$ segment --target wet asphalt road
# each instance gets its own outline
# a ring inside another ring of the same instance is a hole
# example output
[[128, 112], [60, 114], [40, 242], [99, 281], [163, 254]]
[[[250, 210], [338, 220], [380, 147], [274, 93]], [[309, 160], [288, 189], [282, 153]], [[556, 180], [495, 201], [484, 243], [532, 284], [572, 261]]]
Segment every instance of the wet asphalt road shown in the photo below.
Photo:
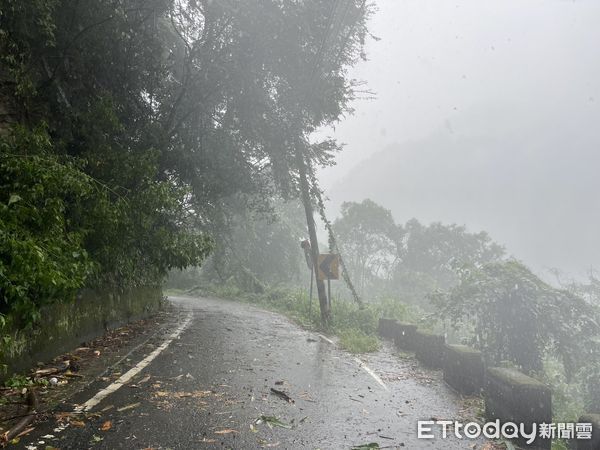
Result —
[[[126, 372], [159, 346], [171, 334], [173, 329], [191, 317], [190, 323], [178, 337], [127, 384], [94, 406], [79, 426], [70, 425], [61, 431], [53, 419], [37, 426], [35, 433], [22, 441], [23, 447], [42, 449], [51, 446], [61, 449], [193, 449], [216, 448], [346, 449], [373, 442], [387, 448], [428, 449], [481, 448], [481, 441], [451, 439], [417, 440], [417, 420], [443, 419], [452, 420], [462, 418], [464, 403], [441, 380], [439, 374], [420, 370], [413, 359], [397, 357], [389, 346], [378, 353], [360, 358], [383, 380], [384, 387], [353, 357], [318, 335], [298, 328], [282, 316], [239, 303], [205, 298], [171, 297], [174, 308], [172, 322], [134, 353], [119, 372]], [[60, 408], [67, 412], [85, 402], [111, 382], [97, 381]], [[258, 420], [261, 416], [275, 417], [289, 429]], [[292, 403], [271, 392], [271, 388], [288, 393]]]

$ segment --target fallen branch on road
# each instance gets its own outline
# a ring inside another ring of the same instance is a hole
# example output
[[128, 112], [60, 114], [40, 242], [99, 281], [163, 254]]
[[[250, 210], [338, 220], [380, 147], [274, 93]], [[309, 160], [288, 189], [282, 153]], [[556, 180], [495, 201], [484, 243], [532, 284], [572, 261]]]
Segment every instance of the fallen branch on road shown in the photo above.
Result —
[[294, 403], [294, 401], [288, 394], [283, 391], [273, 388], [271, 388], [271, 392], [289, 403]]
[[27, 395], [28, 405], [29, 405], [27, 414], [13, 427], [5, 433], [2, 437], [2, 447], [5, 447], [7, 443], [8, 443], [20, 434], [27, 426], [31, 424], [37, 415], [37, 410], [39, 407], [39, 400], [36, 393], [34, 389], [30, 389]]

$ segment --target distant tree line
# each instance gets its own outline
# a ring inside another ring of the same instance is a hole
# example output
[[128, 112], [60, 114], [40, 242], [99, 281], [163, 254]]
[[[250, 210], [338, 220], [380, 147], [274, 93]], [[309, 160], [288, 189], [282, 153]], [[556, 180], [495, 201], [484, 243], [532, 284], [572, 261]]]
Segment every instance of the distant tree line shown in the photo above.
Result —
[[405, 224], [396, 224], [390, 211], [367, 198], [361, 202], [346, 202], [342, 204], [340, 217], [335, 221], [334, 226], [347, 265], [358, 288], [364, 296], [369, 297], [385, 295], [398, 297], [399, 293], [403, 301], [423, 306], [426, 295], [437, 289], [448, 289], [458, 282], [458, 268], [466, 265], [481, 266], [490, 262], [503, 260], [505, 253], [504, 249], [493, 241], [486, 232], [469, 233], [464, 226], [446, 225], [436, 222], [425, 226], [415, 219], [411, 219]]
[[341, 249], [354, 278], [366, 298], [377, 296], [390, 297], [418, 306], [428, 313], [425, 317], [430, 324], [453, 332], [454, 337], [483, 351], [489, 363], [497, 365], [509, 364], [562, 388], [557, 390], [559, 403], [580, 402], [589, 411], [599, 411], [600, 405], [600, 281], [591, 273], [588, 283], [572, 282], [553, 286], [541, 279], [522, 263], [506, 256], [505, 251], [484, 232], [470, 233], [462, 226], [435, 223], [424, 225], [413, 219], [402, 225], [396, 224], [389, 210], [368, 199], [361, 202], [342, 203], [341, 215], [334, 223]]

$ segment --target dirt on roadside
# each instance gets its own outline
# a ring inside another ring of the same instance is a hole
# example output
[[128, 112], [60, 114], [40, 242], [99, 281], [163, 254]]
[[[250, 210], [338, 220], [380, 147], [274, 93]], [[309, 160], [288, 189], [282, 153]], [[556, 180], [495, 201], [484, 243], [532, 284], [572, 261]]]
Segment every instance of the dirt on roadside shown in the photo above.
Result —
[[[109, 331], [89, 342], [82, 342], [79, 347], [45, 362], [40, 362], [27, 373], [15, 374], [0, 387], [0, 446], [18, 444], [21, 439], [35, 429], [36, 422], [64, 412], [57, 409], [61, 405], [67, 404], [70, 398], [95, 381], [112, 381], [121, 375], [121, 365], [128, 362], [128, 355], [135, 350], [153, 346], [150, 338], [167, 325], [170, 317], [170, 306], [166, 306], [164, 310], [150, 318], [139, 320]], [[38, 403], [33, 421], [22, 429], [17, 435], [8, 440], [9, 431], [32, 412], [31, 397], [28, 393], [34, 389]]]

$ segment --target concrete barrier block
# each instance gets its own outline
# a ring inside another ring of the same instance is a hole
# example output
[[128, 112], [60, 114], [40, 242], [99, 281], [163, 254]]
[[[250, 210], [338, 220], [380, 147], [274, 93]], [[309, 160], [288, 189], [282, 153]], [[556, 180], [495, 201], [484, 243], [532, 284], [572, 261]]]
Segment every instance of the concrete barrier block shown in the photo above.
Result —
[[586, 414], [579, 418], [578, 422], [581, 424], [591, 424], [592, 428], [592, 434], [591, 439], [577, 439], [577, 450], [600, 450], [600, 414]]
[[445, 340], [444, 336], [431, 333], [417, 329], [414, 336], [414, 349], [416, 358], [425, 365], [432, 368], [443, 368], [444, 348]]
[[397, 321], [396, 319], [380, 318], [378, 324], [378, 333], [381, 337], [389, 339], [394, 339]]
[[417, 326], [412, 324], [398, 322], [396, 325], [396, 330], [394, 339], [397, 347], [404, 350], [414, 351], [415, 343], [415, 334], [417, 330]]
[[[514, 369], [493, 367], [487, 369], [485, 375], [485, 415], [491, 419], [499, 419], [502, 423], [511, 422], [518, 424], [524, 423], [527, 429], [531, 429], [533, 423], [552, 423], [552, 414], [551, 391], [548, 386]], [[522, 441], [517, 443], [526, 448], [536, 448], [551, 449], [551, 439], [538, 439], [529, 445]]]
[[444, 359], [444, 380], [453, 388], [459, 392], [468, 395], [477, 395], [481, 393], [484, 384], [485, 368], [483, 357], [481, 352], [464, 345], [451, 345], [447, 344], [444, 348], [445, 352]]

